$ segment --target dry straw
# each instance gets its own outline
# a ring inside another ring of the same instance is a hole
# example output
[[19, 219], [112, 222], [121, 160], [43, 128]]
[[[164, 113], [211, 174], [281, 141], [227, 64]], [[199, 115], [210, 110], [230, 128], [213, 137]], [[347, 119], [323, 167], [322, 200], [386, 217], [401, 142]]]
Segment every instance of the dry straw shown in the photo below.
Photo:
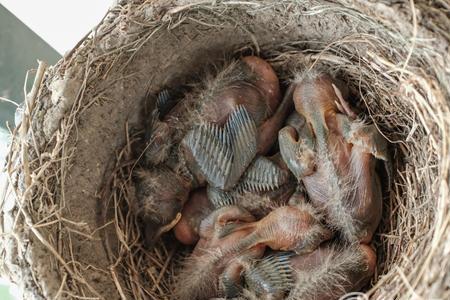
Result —
[[8, 185], [2, 194], [2, 271], [20, 285], [28, 299], [170, 299], [173, 277], [185, 252], [168, 236], [151, 250], [144, 250], [140, 228], [133, 213], [134, 190], [131, 173], [139, 165], [142, 118], [146, 96], [166, 86], [177, 88], [195, 82], [201, 68], [228, 55], [253, 52], [269, 59], [284, 80], [289, 80], [294, 70], [325, 68], [348, 82], [353, 92], [359, 96], [359, 105], [392, 143], [394, 162], [393, 186], [384, 203], [384, 217], [375, 240], [379, 259], [376, 275], [366, 293], [375, 299], [450, 299], [449, 181], [450, 117], [449, 113], [450, 71], [449, 60], [450, 4], [446, 0], [428, 1], [337, 1], [333, 3], [322, 1], [120, 1], [108, 11], [101, 23], [56, 65], [48, 68], [40, 62], [32, 90], [27, 95], [22, 123], [14, 130], [6, 167]]

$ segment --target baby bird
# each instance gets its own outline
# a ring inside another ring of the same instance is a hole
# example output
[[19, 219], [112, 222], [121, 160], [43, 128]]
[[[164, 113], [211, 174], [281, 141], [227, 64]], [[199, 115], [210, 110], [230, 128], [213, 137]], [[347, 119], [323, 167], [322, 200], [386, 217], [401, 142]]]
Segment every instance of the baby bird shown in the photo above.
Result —
[[[175, 218], [188, 198], [180, 195], [181, 190], [187, 195], [193, 189], [204, 186], [206, 179], [214, 185], [228, 188], [235, 185], [253, 159], [258, 150], [264, 154], [276, 138], [276, 131], [270, 126], [262, 131], [261, 136], [273, 135], [271, 139], [263, 138], [264, 142], [257, 144], [257, 138], [260, 125], [267, 121], [276, 125], [281, 123], [286, 113], [286, 104], [280, 108], [279, 101], [280, 94], [278, 78], [269, 64], [257, 57], [246, 57], [233, 62], [206, 85], [206, 89], [196, 97], [188, 97], [178, 102], [168, 91], [162, 91], [158, 96], [156, 109], [151, 119], [147, 137], [148, 141], [145, 152], [146, 171], [137, 175], [137, 196], [141, 214], [147, 217], [152, 215], [152, 225], [146, 226], [155, 232]], [[186, 135], [192, 125], [206, 122], [210, 125], [201, 127]], [[155, 190], [156, 194], [148, 193]]]
[[377, 227], [380, 220], [382, 205], [381, 185], [375, 169], [376, 159], [387, 160], [387, 148], [386, 141], [381, 136], [373, 125], [368, 125], [355, 119], [356, 115], [351, 111], [347, 103], [329, 75], [321, 74], [304, 78], [296, 87], [293, 96], [297, 115], [292, 116], [290, 123], [279, 132], [280, 151], [287, 165], [297, 178], [302, 181], [309, 197], [315, 207], [324, 211], [328, 218], [329, 224], [339, 230], [347, 240], [368, 243]]
[[239, 286], [242, 267], [244, 261], [261, 257], [264, 251], [264, 247], [260, 245], [240, 251], [235, 250], [236, 243], [244, 237], [248, 235], [250, 229], [234, 230], [241, 225], [246, 223], [255, 221], [255, 218], [249, 213], [243, 209], [235, 206], [229, 206], [214, 211], [205, 219], [201, 222], [199, 234], [200, 239], [191, 255], [186, 260], [182, 269], [176, 279], [175, 290], [175, 295], [176, 299], [208, 299], [219, 296], [222, 290], [227, 294], [232, 293]]
[[279, 79], [269, 63], [260, 58], [255, 56], [247, 56], [233, 62], [222, 71], [213, 81], [208, 84], [207, 88], [208, 96], [202, 101], [201, 114], [201, 118], [205, 121], [213, 123], [221, 126], [225, 124], [229, 116], [235, 109], [238, 105], [243, 105], [252, 117], [258, 127], [269, 117], [275, 112], [279, 105], [280, 99]]
[[337, 299], [347, 293], [354, 291], [358, 291], [367, 284], [374, 273], [376, 262], [376, 254], [369, 246], [361, 244], [344, 247], [339, 247], [327, 242], [311, 253], [302, 255], [296, 255], [292, 253], [278, 253], [264, 258], [245, 270], [244, 277], [250, 291], [256, 293], [259, 299], [284, 299], [287, 293], [287, 299], [306, 299], [329, 300]]
[[[201, 113], [204, 123], [190, 131], [183, 141], [185, 151], [189, 165], [196, 164], [210, 185], [224, 190], [228, 190], [234, 187], [253, 159], [256, 154], [265, 154], [270, 148], [276, 139], [278, 130], [292, 105], [290, 99], [285, 97], [279, 105], [279, 85], [277, 76], [269, 64], [261, 59], [253, 56], [243, 58], [241, 63], [226, 77], [237, 78], [225, 84], [221, 83], [221, 88], [211, 88], [216, 92], [211, 95], [209, 101], [203, 101]], [[238, 75], [230, 76], [236, 71]]]
[[177, 240], [186, 245], [192, 245], [196, 243], [199, 239], [199, 230], [200, 224], [214, 209], [212, 205], [207, 196], [205, 187], [192, 192], [187, 202], [184, 206], [181, 212], [181, 217], [178, 223], [174, 228], [174, 233]]
[[145, 233], [146, 243], [151, 244], [163, 233], [171, 228], [163, 229], [164, 232], [160, 231], [164, 226], [174, 220], [178, 212], [180, 212], [189, 195], [189, 191], [193, 188], [191, 181], [185, 179], [166, 167], [151, 169], [142, 169], [138, 171], [136, 182], [136, 194], [138, 209], [138, 213], [146, 225], [146, 231]]

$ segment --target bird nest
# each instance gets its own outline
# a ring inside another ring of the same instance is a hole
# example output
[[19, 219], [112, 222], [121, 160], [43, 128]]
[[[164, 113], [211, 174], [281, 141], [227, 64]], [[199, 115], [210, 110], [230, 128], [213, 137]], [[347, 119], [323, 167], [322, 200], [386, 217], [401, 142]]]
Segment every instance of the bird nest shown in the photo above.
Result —
[[109, 10], [100, 24], [54, 66], [39, 63], [33, 88], [27, 96], [21, 123], [13, 131], [6, 169], [9, 181], [2, 201], [2, 271], [21, 287], [28, 299], [170, 299], [174, 278], [181, 260], [189, 251], [167, 234], [151, 249], [145, 248], [142, 227], [134, 212], [134, 187], [131, 176], [142, 157], [142, 126], [146, 108], [154, 101], [154, 95], [164, 87], [180, 90], [200, 81], [203, 70], [226, 57], [252, 54], [262, 56], [271, 63], [285, 85], [295, 70], [325, 68], [343, 79], [358, 98], [358, 104], [391, 144], [394, 161], [393, 183], [390, 192], [385, 195], [383, 217], [374, 241], [379, 256], [376, 273], [366, 291], [366, 295], [375, 299], [411, 298], [450, 299], [450, 267], [450, 226], [448, 173], [450, 168], [449, 143], [450, 122], [449, 115], [450, 75], [449, 55], [450, 7], [446, 1], [380, 1], [339, 0], [335, 2], [282, 0], [278, 1], [155, 1], [132, 0], [119, 2]]

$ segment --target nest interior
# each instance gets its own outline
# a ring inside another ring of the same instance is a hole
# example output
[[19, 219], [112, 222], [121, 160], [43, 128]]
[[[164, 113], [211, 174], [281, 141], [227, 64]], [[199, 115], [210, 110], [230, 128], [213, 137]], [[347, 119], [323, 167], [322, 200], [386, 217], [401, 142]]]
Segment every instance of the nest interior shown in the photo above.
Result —
[[153, 95], [165, 87], [176, 89], [197, 81], [203, 69], [227, 56], [250, 52], [268, 59], [286, 82], [294, 68], [326, 68], [346, 81], [368, 116], [391, 143], [395, 160], [392, 191], [384, 198], [384, 216], [375, 239], [379, 260], [376, 274], [366, 294], [374, 298], [417, 297], [450, 299], [450, 259], [448, 170], [450, 69], [449, 60], [450, 5], [444, 1], [389, 2], [349, 1], [206, 1], [120, 1], [111, 8], [99, 25], [56, 65], [47, 69], [40, 63], [33, 88], [28, 95], [21, 124], [12, 133], [12, 141], [6, 169], [9, 178], [2, 202], [2, 271], [23, 288], [26, 299], [74, 298], [83, 299], [170, 299], [172, 280], [185, 251], [168, 237], [151, 250], [144, 248], [140, 225], [133, 212], [134, 189], [131, 174], [143, 156], [133, 151], [141, 142], [140, 133], [148, 104], [152, 107]]

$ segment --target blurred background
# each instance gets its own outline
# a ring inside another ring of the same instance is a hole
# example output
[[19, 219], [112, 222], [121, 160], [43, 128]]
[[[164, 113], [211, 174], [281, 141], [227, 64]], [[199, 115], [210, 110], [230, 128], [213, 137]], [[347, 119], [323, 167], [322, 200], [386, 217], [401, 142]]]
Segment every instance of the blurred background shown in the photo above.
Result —
[[[25, 94], [24, 88], [29, 91], [33, 82], [34, 76], [33, 70], [37, 67], [37, 60], [46, 61], [49, 65], [53, 65], [69, 51], [103, 18], [113, 0], [41, 0], [37, 1], [19, 0], [0, 0], [0, 168], [0, 190], [4, 185], [5, 177], [3, 173], [4, 161], [9, 141], [9, 130], [14, 129], [14, 115], [16, 106], [22, 102]], [[0, 275], [0, 300], [21, 299], [20, 291], [11, 283]], [[25, 84], [25, 74], [30, 70], [27, 82]]]

